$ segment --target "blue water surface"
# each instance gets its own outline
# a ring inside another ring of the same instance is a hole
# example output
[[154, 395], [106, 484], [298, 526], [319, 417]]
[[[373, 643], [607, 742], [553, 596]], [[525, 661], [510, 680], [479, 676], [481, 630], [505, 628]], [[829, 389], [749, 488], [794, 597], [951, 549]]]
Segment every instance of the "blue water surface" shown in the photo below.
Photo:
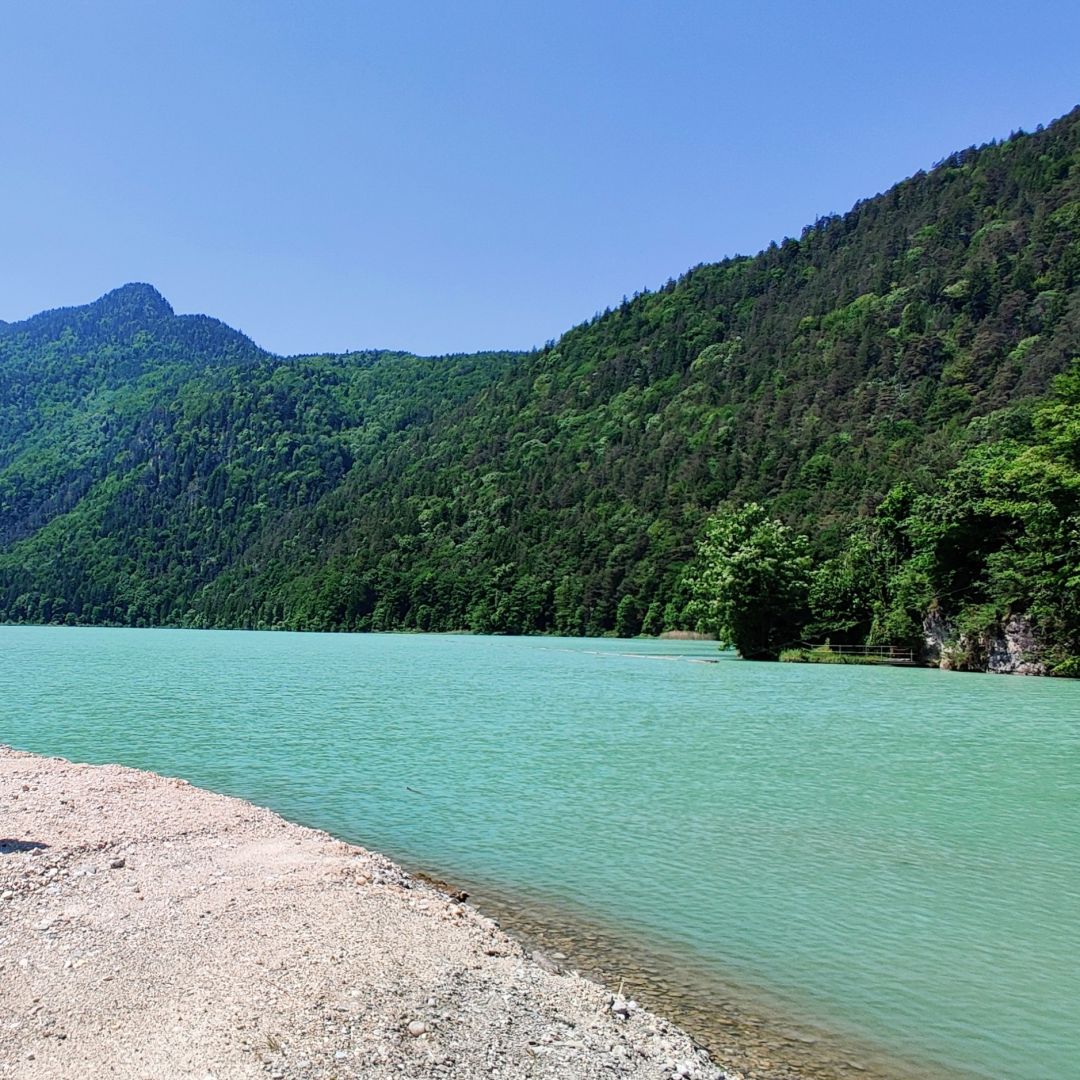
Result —
[[912, 669], [764, 664], [737, 662], [708, 643], [413, 635], [339, 635], [197, 631], [0, 627], [0, 741], [40, 753], [148, 768], [272, 807], [288, 817], [463, 880], [497, 882], [613, 921], [734, 984], [759, 987], [806, 1016], [874, 1042], [899, 1058], [925, 1062], [962, 1076], [1041, 1080], [1080, 1076], [1080, 684], [1066, 681], [963, 675]]

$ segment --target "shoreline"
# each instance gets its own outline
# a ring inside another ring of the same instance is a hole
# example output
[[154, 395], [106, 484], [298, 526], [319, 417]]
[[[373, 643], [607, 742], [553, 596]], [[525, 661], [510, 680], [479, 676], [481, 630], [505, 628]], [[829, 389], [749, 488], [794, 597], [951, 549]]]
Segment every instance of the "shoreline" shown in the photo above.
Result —
[[742, 1072], [748, 1077], [804, 1077], [816, 1080], [969, 1080], [971, 1074], [913, 1058], [899, 1058], [874, 1043], [868, 1036], [858, 1036], [777, 998], [762, 987], [750, 988], [707, 971], [701, 963], [660, 942], [654, 944], [580, 912], [569, 912], [565, 902], [527, 903], [511, 893], [468, 882], [470, 900], [483, 912], [496, 918], [500, 926], [529, 949], [537, 949], [563, 966], [632, 996], [652, 1011], [665, 1016], [699, 1042], [722, 1066]]
[[[440, 914], [430, 946], [454, 956], [461, 950], [462, 927], [484, 935], [484, 958], [510, 956], [526, 971], [591, 998], [590, 1024], [600, 1017], [623, 1038], [639, 1019], [647, 1025], [646, 1045], [660, 1039], [665, 1060], [638, 1045], [634, 1056], [649, 1063], [647, 1072], [621, 1071], [609, 1048], [600, 1057], [607, 1076], [673, 1076], [686, 1063], [690, 1080], [922, 1080], [933, 1073], [897, 1062], [774, 1010], [757, 1008], [735, 989], [695, 986], [658, 952], [649, 951], [559, 908], [520, 903], [512, 894], [467, 882], [477, 907], [462, 903], [467, 894], [426, 870], [407, 871], [387, 858], [286, 819], [246, 801], [197, 788], [184, 781], [118, 765], [80, 765], [0, 747], [0, 792], [0, 909], [6, 920], [35, 864], [47, 866], [31, 895], [37, 906], [24, 912], [21, 947], [30, 952], [15, 958], [11, 933], [0, 934], [0, 973], [34, 966], [36, 952], [53, 950], [56, 927], [73, 930], [86, 915], [86, 899], [73, 909], [57, 905], [66, 892], [84, 893], [88, 884], [132, 876], [127, 856], [109, 856], [110, 873], [98, 879], [93, 853], [139, 848], [138, 864], [153, 867], [155, 846], [170, 853], [166, 863], [175, 864], [173, 850], [183, 837], [191, 848], [187, 862], [160, 900], [170, 918], [183, 901], [228, 885], [232, 863], [214, 873], [207, 864], [239, 821], [269, 836], [254, 842], [289, 851], [284, 866], [316, 900], [341, 904], [340, 884], [352, 885], [367, 916], [373, 900], [398, 917], [416, 908]], [[42, 1056], [20, 1045], [34, 1031], [17, 1025], [15, 1061], [22, 1057], [24, 1072], [6, 1069], [8, 1032], [0, 1029], [0, 1077], [80, 1075], [31, 1067]], [[358, 1047], [337, 1048], [332, 1071], [283, 1071], [280, 1077], [379, 1075], [379, 1061], [367, 1060], [361, 1072], [348, 1072]], [[567, 1072], [537, 1067], [537, 1050], [530, 1043], [515, 1075], [586, 1077], [581, 1059]], [[249, 904], [278, 879], [264, 874], [261, 881], [246, 881], [240, 894], [232, 887], [231, 902]], [[12, 832], [19, 819], [54, 839], [36, 848]], [[151, 883], [141, 877], [127, 885], [129, 905], [145, 908]], [[143, 813], [133, 822], [123, 800], [107, 799], [129, 789], [137, 793]], [[99, 799], [89, 837], [77, 811], [87, 798]], [[274, 1077], [272, 1043], [282, 1039], [271, 1032], [261, 1056], [266, 1067], [258, 1075]], [[644, 1006], [625, 1016], [613, 1009], [611, 988], [616, 988], [616, 1010], [637, 995]], [[192, 826], [177, 833], [174, 818], [180, 801]], [[301, 908], [289, 911], [308, 929], [316, 912]], [[410, 1076], [442, 1076], [442, 1071], [428, 1071], [409, 1058]], [[421, 1038], [379, 1042], [400, 1048], [429, 1040], [427, 1031]], [[320, 999], [336, 991], [333, 977], [315, 988]], [[0, 1004], [18, 1016], [19, 1001], [4, 1002], [10, 991], [0, 990]], [[216, 909], [196, 913], [201, 932]], [[413, 986], [396, 989], [403, 1001], [420, 992]], [[273, 936], [280, 927], [255, 927], [257, 937]], [[86, 949], [64, 962], [86, 964]], [[44, 804], [33, 805], [32, 792], [44, 789]], [[518, 1010], [527, 999], [514, 984]], [[212, 1072], [208, 1076], [250, 1075], [246, 1072]], [[460, 1063], [450, 1075], [471, 1075]], [[30, 782], [13, 783], [22, 773], [36, 778]], [[677, 1040], [682, 1059], [666, 1044]], [[94, 835], [104, 825], [109, 841]], [[653, 1012], [670, 1017], [681, 1031]], [[115, 1075], [151, 1075], [121, 1071]]]
[[[484, 1078], [751, 1080], [715, 1064], [692, 1038], [663, 1018], [573, 972], [561, 973], [527, 955], [493, 920], [407, 873], [389, 859], [236, 798], [209, 792], [176, 779], [117, 765], [87, 765], [0, 748], [0, 1077], [66, 1080], [104, 1075], [135, 1080], [266, 1078], [270, 1080], [343, 1080], [347, 1077]], [[801, 1080], [785, 1069], [774, 1080]]]

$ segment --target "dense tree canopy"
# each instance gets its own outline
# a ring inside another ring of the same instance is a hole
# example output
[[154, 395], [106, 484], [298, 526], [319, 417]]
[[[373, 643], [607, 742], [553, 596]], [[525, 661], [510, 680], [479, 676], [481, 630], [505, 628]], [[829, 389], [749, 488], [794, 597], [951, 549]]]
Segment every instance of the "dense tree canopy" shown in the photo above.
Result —
[[996, 441], [975, 444], [933, 490], [917, 494], [908, 484], [895, 487], [871, 514], [856, 523], [835, 554], [811, 567], [803, 557], [809, 543], [753, 504], [711, 518], [689, 577], [695, 592], [698, 623], [749, 656], [775, 656], [781, 646], [803, 641], [920, 647], [925, 616], [933, 607], [946, 610], [954, 622], [957, 645], [964, 639], [970, 654], [957, 657], [961, 666], [980, 667], [979, 635], [1019, 613], [1032, 623], [1046, 647], [1043, 658], [1057, 674], [1080, 674], [1080, 405], [1080, 363], [1055, 380], [1050, 399], [1034, 408], [1024, 407], [997, 417], [1003, 433]]
[[814, 563], [809, 624], [857, 639], [891, 640], [915, 634], [928, 603], [980, 618], [1026, 607], [1065, 652], [1074, 647], [1075, 525], [1069, 474], [1076, 412], [1067, 377], [1050, 404], [1038, 405], [1080, 350], [1080, 110], [1041, 131], [965, 152], [752, 257], [698, 267], [658, 291], [631, 298], [536, 353], [426, 358], [378, 352], [290, 358], [273, 357], [212, 318], [176, 315], [150, 286], [127, 286], [93, 304], [0, 326], [0, 620], [361, 630], [399, 628], [562, 633], [652, 633], [688, 625], [695, 546], [717, 508], [754, 502], [808, 540]]
[[734, 646], [747, 659], [775, 659], [786, 644], [791, 644], [800, 636], [807, 619], [812, 564], [808, 540], [779, 521], [769, 518], [763, 507], [752, 502], [736, 510], [722, 512], [709, 519], [698, 550], [697, 569], [690, 582], [694, 600], [689, 609], [701, 629], [713, 633], [722, 643]]

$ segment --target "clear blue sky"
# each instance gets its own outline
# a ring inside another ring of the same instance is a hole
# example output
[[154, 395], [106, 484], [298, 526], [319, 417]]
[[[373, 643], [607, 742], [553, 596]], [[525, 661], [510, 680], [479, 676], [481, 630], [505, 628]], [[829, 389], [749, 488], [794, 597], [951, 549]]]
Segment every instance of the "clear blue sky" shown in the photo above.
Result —
[[771, 1], [497, 0], [447, 2], [296, 0], [0, 0], [0, 259], [0, 318], [12, 321], [49, 307], [83, 303], [131, 279], [156, 284], [178, 311], [214, 314], [281, 354], [384, 346], [428, 353], [537, 345], [643, 287], [656, 287], [694, 264], [757, 250], [960, 149], [1049, 121], [1080, 103], [1080, 3]]

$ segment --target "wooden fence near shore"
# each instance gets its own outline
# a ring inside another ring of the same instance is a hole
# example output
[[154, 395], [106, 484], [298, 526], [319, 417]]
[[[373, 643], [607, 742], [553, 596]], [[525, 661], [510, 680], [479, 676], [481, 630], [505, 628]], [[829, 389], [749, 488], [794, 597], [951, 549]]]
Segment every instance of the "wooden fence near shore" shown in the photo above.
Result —
[[894, 645], [837, 645], [826, 642], [820, 643], [807, 643], [803, 647], [808, 650], [820, 650], [824, 652], [868, 658], [881, 663], [902, 666], [913, 666], [917, 663], [913, 649]]

